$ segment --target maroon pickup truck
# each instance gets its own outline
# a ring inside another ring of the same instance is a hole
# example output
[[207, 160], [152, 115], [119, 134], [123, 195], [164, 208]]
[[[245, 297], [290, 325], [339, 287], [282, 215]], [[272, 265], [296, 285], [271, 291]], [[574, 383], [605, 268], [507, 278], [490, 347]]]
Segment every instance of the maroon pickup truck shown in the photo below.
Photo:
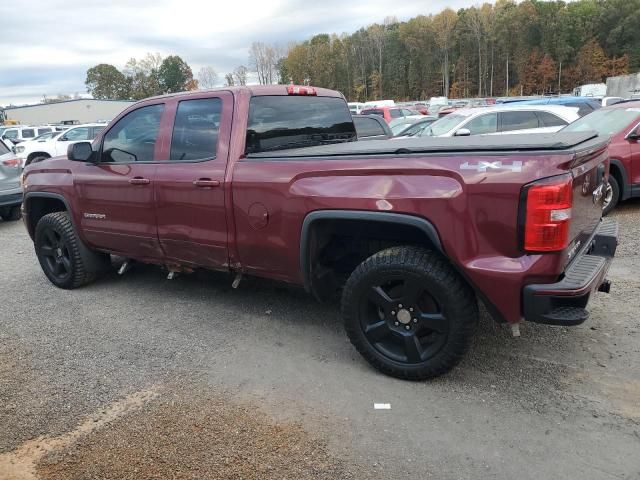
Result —
[[390, 375], [408, 379], [424, 379], [444, 373], [461, 360], [478, 321], [478, 301], [482, 301], [496, 320], [517, 326], [521, 320], [559, 325], [577, 325], [587, 318], [586, 304], [594, 291], [610, 289], [606, 275], [617, 245], [617, 223], [600, 218], [608, 177], [607, 138], [590, 131], [548, 135], [515, 135], [359, 141], [345, 100], [339, 93], [310, 87], [270, 86], [233, 88], [168, 95], [138, 102], [119, 115], [94, 141], [72, 145], [66, 158], [53, 158], [28, 166], [24, 173], [24, 220], [45, 275], [59, 288], [77, 288], [111, 267], [110, 254], [165, 267], [170, 272], [191, 271], [197, 267], [232, 272], [235, 287], [243, 275], [254, 275], [300, 285], [321, 301], [341, 296], [342, 314], [350, 341], [373, 366]]

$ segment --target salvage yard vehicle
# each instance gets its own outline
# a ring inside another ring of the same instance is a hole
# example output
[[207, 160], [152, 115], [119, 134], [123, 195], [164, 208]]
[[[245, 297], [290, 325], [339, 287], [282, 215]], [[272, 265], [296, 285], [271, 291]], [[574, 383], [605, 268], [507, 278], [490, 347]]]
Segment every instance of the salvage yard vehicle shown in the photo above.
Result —
[[67, 156], [32, 164], [24, 170], [24, 221], [45, 276], [55, 285], [69, 290], [86, 284], [111, 267], [110, 253], [126, 258], [122, 271], [133, 261], [162, 265], [173, 275], [199, 267], [231, 272], [238, 288], [244, 275], [255, 275], [303, 286], [320, 301], [330, 301], [341, 294], [342, 315], [349, 339], [368, 362], [386, 374], [406, 379], [426, 379], [445, 373], [459, 362], [471, 341], [478, 318], [479, 299], [497, 321], [511, 324], [515, 332], [521, 320], [568, 326], [587, 320], [586, 303], [596, 290], [608, 291], [606, 275], [617, 245], [617, 224], [611, 219], [602, 220], [602, 201], [608, 177], [607, 139], [593, 132], [448, 138], [417, 138], [359, 142], [345, 98], [337, 92], [313, 87], [275, 85], [228, 88], [167, 95], [144, 100], [127, 108], [93, 141], [70, 145]]
[[416, 110], [412, 110], [408, 108], [404, 107], [388, 106], [381, 106], [377, 107], [366, 108], [362, 109], [360, 113], [362, 115], [377, 115], [383, 118], [387, 123], [391, 123], [393, 120], [403, 118], [415, 116], [420, 115]]
[[5, 129], [2, 135], [2, 139], [11, 141], [14, 145], [34, 138], [42, 134], [53, 131], [52, 127], [46, 126], [16, 126]]
[[93, 140], [97, 135], [107, 124], [96, 124], [81, 125], [66, 129], [58, 135], [53, 135], [47, 138], [39, 138], [29, 142], [24, 142], [20, 145], [14, 147], [16, 155], [23, 160], [25, 166], [33, 162], [59, 155], [65, 155], [69, 145], [79, 141]]
[[20, 208], [23, 198], [21, 185], [20, 184], [21, 162], [3, 141], [0, 139], [0, 218], [5, 221], [16, 220], [20, 219]]
[[376, 115], [352, 115], [353, 120], [358, 140], [378, 140], [389, 139], [393, 137], [393, 134], [389, 126], [383, 118]]
[[640, 197], [640, 123], [640, 101], [628, 101], [603, 108], [582, 118], [566, 127], [563, 131], [570, 132], [596, 131], [603, 136], [611, 136], [611, 142], [608, 148], [611, 160], [610, 175], [603, 206], [605, 215], [612, 211], [620, 201], [635, 197]]
[[459, 109], [438, 120], [422, 131], [418, 136], [437, 136], [442, 137], [480, 135], [489, 135], [537, 133], [554, 133], [579, 118], [577, 108], [557, 106], [525, 106], [509, 104], [480, 108]]

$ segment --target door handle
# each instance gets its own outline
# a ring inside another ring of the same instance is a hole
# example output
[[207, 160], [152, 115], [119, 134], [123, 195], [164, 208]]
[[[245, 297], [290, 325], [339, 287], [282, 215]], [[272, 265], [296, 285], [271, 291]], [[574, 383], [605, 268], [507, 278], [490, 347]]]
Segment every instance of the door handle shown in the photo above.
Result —
[[146, 185], [150, 184], [150, 180], [146, 178], [139, 177], [135, 177], [130, 179], [129, 178], [129, 183], [133, 185]]
[[202, 178], [197, 180], [193, 181], [193, 185], [197, 187], [201, 187], [205, 188], [209, 187], [216, 187], [220, 186], [220, 182], [216, 180], [212, 180], [208, 178]]

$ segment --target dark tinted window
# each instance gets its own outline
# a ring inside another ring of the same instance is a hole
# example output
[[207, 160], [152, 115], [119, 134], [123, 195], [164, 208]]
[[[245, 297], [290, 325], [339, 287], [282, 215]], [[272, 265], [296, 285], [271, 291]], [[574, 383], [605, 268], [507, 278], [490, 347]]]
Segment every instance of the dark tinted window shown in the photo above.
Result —
[[355, 117], [353, 120], [356, 130], [358, 137], [369, 137], [374, 136], [385, 135], [385, 130], [375, 118]]
[[541, 127], [547, 127], [564, 126], [569, 123], [555, 115], [547, 112], [540, 111], [536, 113], [538, 117]]
[[577, 103], [567, 103], [566, 106], [573, 107], [577, 107], [578, 109], [578, 115], [582, 117], [583, 116], [588, 114], [594, 111], [594, 109], [589, 103], [585, 102], [581, 102]]
[[391, 109], [389, 111], [391, 118], [399, 118], [404, 116], [402, 110], [398, 109]]
[[218, 98], [206, 98], [179, 102], [172, 137], [170, 160], [181, 161], [198, 160], [215, 158], [218, 139], [220, 116], [223, 102]]
[[263, 96], [252, 98], [250, 102], [246, 147], [247, 153], [253, 153], [336, 143], [355, 140], [356, 134], [352, 118], [346, 103], [342, 98], [306, 96]]
[[512, 112], [501, 112], [501, 131], [510, 131], [537, 128], [539, 127], [538, 119], [534, 111], [514, 111]]
[[153, 105], [140, 108], [129, 113], [118, 121], [105, 135], [103, 143], [101, 161], [127, 163], [139, 161], [153, 161], [156, 140], [164, 105]]
[[22, 138], [33, 138], [36, 136], [35, 133], [35, 129], [23, 129], [22, 132]]
[[462, 127], [469, 129], [472, 135], [484, 134], [497, 133], [497, 113], [489, 113], [491, 114], [482, 115], [472, 120]]
[[51, 132], [53, 130], [50, 128], [42, 128], [38, 129], [38, 135]]
[[375, 109], [368, 109], [370, 110], [365, 110], [361, 112], [362, 114], [367, 115], [375, 115], [384, 116], [384, 112], [383, 110]]

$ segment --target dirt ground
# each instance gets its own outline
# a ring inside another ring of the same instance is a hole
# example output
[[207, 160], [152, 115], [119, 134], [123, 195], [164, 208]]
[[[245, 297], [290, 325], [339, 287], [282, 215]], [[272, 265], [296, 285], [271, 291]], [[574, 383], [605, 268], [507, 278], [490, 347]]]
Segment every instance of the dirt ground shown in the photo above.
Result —
[[[251, 279], [234, 291], [227, 276], [210, 274], [185, 275], [168, 282], [156, 267], [137, 267], [123, 277], [112, 275], [80, 290], [63, 291], [53, 288], [41, 273], [22, 224], [0, 222], [0, 290], [3, 294], [0, 315], [0, 479], [335, 479], [515, 479], [640, 479], [640, 200], [623, 204], [614, 214], [621, 226], [621, 243], [609, 276], [613, 283], [611, 295], [597, 294], [591, 305], [591, 318], [581, 326], [564, 329], [524, 323], [520, 339], [483, 315], [478, 334], [466, 359], [448, 375], [430, 382], [404, 382], [386, 377], [368, 367], [346, 340], [335, 305], [317, 305], [302, 292]], [[374, 410], [373, 403], [391, 403], [391, 410]]]

